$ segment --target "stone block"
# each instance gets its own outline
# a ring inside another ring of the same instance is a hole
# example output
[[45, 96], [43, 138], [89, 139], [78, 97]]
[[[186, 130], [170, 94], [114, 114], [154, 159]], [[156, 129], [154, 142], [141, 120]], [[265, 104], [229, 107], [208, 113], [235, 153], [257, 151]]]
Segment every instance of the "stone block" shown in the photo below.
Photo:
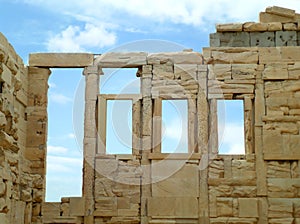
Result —
[[11, 203], [11, 208], [10, 212], [9, 212], [11, 216], [10, 217], [10, 223], [24, 223], [25, 219], [25, 209], [26, 203], [22, 201], [16, 201], [12, 200]]
[[262, 12], [260, 12], [259, 17], [259, 21], [263, 23], [278, 22], [294, 22], [294, 18], [282, 16], [280, 15], [273, 14]]
[[118, 197], [117, 200], [117, 208], [120, 209], [130, 209], [130, 198], [128, 197]]
[[70, 197], [69, 210], [70, 216], [84, 216], [85, 212], [85, 201], [83, 197]]
[[213, 47], [250, 47], [250, 34], [247, 32], [225, 32], [221, 33], [218, 33], [210, 34], [210, 46]]
[[216, 27], [217, 32], [236, 32], [240, 31], [239, 32], [243, 31], [243, 24], [241, 23], [230, 23], [226, 24], [217, 24]]
[[33, 53], [29, 55], [29, 66], [52, 68], [81, 68], [93, 65], [94, 58], [94, 54], [82, 53]]
[[125, 217], [138, 217], [139, 215], [139, 207], [135, 208], [127, 209], [119, 209], [118, 212], [118, 216]]
[[11, 150], [13, 152], [18, 152], [19, 150], [19, 146], [18, 148], [17, 142], [14, 138], [3, 131], [0, 131], [0, 147], [3, 147], [4, 149]]
[[174, 64], [203, 64], [203, 58], [201, 54], [197, 52], [172, 52], [168, 53], [152, 53], [148, 54], [147, 61], [148, 64], [163, 64], [167, 62], [168, 61], [172, 62]]
[[297, 46], [297, 32], [295, 31], [279, 31], [275, 32], [275, 35], [276, 47], [287, 46]]
[[232, 77], [231, 78], [232, 69], [232, 65], [228, 64], [217, 64], [213, 65], [208, 65], [209, 72], [208, 74], [208, 78], [211, 79], [223, 80], [227, 79], [231, 79]]
[[296, 15], [295, 10], [290, 9], [276, 6], [271, 6], [273, 7], [267, 7], [266, 10], [267, 13], [273, 14], [281, 16], [293, 18]]
[[224, 217], [229, 217], [233, 216], [233, 199], [231, 198], [217, 198], [217, 216]]
[[5, 114], [0, 111], [0, 126], [1, 128], [5, 128], [6, 124], [7, 124], [7, 120]]
[[300, 62], [295, 62], [294, 64], [290, 65], [288, 65], [288, 73], [289, 79], [294, 79], [296, 80], [300, 79]]
[[275, 33], [273, 32], [251, 32], [250, 35], [250, 46], [255, 47], [253, 46], [260, 47], [275, 47]]
[[282, 61], [291, 62], [295, 62], [300, 61], [300, 47], [284, 47], [282, 48], [281, 49]]
[[33, 193], [32, 198], [33, 202], [39, 202], [39, 203], [43, 202], [44, 198], [44, 191], [41, 189], [33, 189]]
[[264, 153], [282, 154], [283, 145], [282, 136], [278, 130], [265, 130], [264, 128], [263, 133], [263, 149]]
[[27, 105], [28, 100], [27, 102], [28, 99], [27, 96], [27, 91], [26, 93], [25, 89], [21, 88], [18, 92], [17, 90], [16, 97], [16, 99], [24, 105], [28, 106]]
[[189, 64], [174, 64], [174, 73], [175, 77], [177, 77], [183, 81], [190, 80], [197, 80], [197, 65]]
[[175, 212], [176, 198], [174, 197], [152, 197], [148, 199], [147, 207], [149, 216], [175, 216]]
[[[271, 218], [273, 219], [269, 219], [268, 222], [268, 223], [273, 224], [293, 224], [295, 223], [294, 220], [293, 218], [275, 218], [277, 219]], [[297, 221], [296, 223], [297, 224]]]
[[38, 146], [36, 147], [27, 147], [24, 154], [25, 158], [26, 158], [30, 160], [45, 160], [46, 158], [46, 150], [43, 146], [43, 148], [39, 148]]
[[115, 159], [97, 159], [96, 162], [96, 172], [101, 175], [105, 177], [112, 178], [113, 178], [114, 173], [117, 172], [118, 166], [118, 161]]
[[297, 31], [298, 30], [297, 23], [284, 23], [283, 26], [283, 30], [286, 31]]
[[[286, 152], [286, 154], [295, 155], [299, 154], [300, 141], [299, 140], [300, 136], [299, 134], [297, 135], [290, 135], [288, 139], [287, 140], [288, 148], [287, 146], [288, 150]], [[298, 133], [299, 131], [299, 125], [298, 127]]]
[[[256, 197], [257, 195], [257, 187], [255, 186], [234, 186], [232, 192], [232, 196], [235, 197]], [[250, 178], [254, 179], [256, 175], [255, 175], [254, 171], [251, 178], [251, 175]], [[247, 176], [249, 175], [247, 174], [246, 174]]]
[[291, 218], [293, 213], [293, 201], [292, 199], [280, 198], [270, 198], [268, 199], [269, 203], [268, 214], [269, 218]]
[[281, 49], [282, 48], [260, 48], [258, 49], [259, 53], [259, 64], [273, 63], [278, 62], [282, 60]]
[[5, 64], [2, 64], [0, 70], [1, 71], [3, 72], [0, 72], [0, 80], [4, 82], [10, 87], [12, 87], [12, 74], [11, 72]]
[[[198, 173], [198, 168], [195, 166], [191, 166], [185, 165], [181, 169], [180, 164], [169, 164], [170, 165], [175, 165], [175, 166], [171, 166], [169, 170], [165, 172], [166, 177], [164, 175], [164, 171], [161, 170], [159, 165], [154, 166], [152, 170], [152, 180], [162, 180], [152, 184], [152, 195], [158, 197], [170, 196], [181, 197], [187, 196], [193, 197], [197, 197], [199, 193], [198, 192], [198, 186], [199, 182]], [[175, 167], [179, 165], [178, 169]], [[166, 170], [166, 167], [162, 168]], [[166, 165], [169, 163], [165, 164]]]
[[13, 75], [16, 75], [17, 74], [19, 70], [19, 66], [16, 61], [15, 59], [16, 58], [11, 55], [10, 56], [9, 54], [8, 59], [6, 63], [7, 66]]
[[211, 79], [208, 83], [208, 93], [211, 94], [242, 94], [240, 93], [247, 94], [252, 94], [254, 91], [254, 85], [250, 83], [242, 84], [238, 83], [240, 82], [238, 81], [233, 80], [232, 82], [228, 82], [225, 80], [226, 81], [225, 83], [217, 81], [213, 81]]
[[283, 26], [281, 22], [271, 22], [269, 23], [268, 24], [268, 31], [281, 31], [283, 28]]
[[248, 218], [253, 218], [258, 217], [258, 202], [256, 198], [239, 198], [238, 201], [239, 213], [239, 217]]
[[147, 64], [146, 59], [148, 54], [144, 52], [110, 52], [103, 54], [100, 56], [96, 57], [94, 65], [95, 64], [99, 65], [103, 68], [136, 68]]
[[300, 179], [295, 179], [277, 178], [268, 178], [268, 196], [272, 198], [293, 198], [297, 197], [298, 194], [298, 190], [297, 186], [299, 186], [300, 188]]
[[266, 23], [258, 23], [252, 22], [248, 22], [243, 24], [243, 31], [248, 32], [260, 32], [267, 31], [268, 29], [268, 24]]
[[238, 48], [230, 52], [231, 48], [228, 48], [228, 50], [218, 51], [212, 51], [212, 61], [214, 61], [214, 63], [227, 64], [257, 64], [258, 62], [258, 52], [254, 50], [250, 49], [249, 50], [246, 48], [238, 49]]
[[[294, 213], [293, 214], [295, 218], [300, 218], [300, 201], [296, 199], [296, 200], [293, 201]], [[300, 222], [300, 219], [299, 220]]]
[[266, 80], [277, 80], [288, 79], [288, 73], [287, 64], [285, 63], [271, 63], [273, 64], [269, 64], [265, 65], [265, 68], [262, 74], [263, 74], [263, 79]]
[[237, 80], [235, 79], [247, 80], [251, 79], [255, 79], [256, 76], [257, 66], [256, 64], [233, 64], [232, 67], [232, 79]]
[[97, 198], [96, 197], [95, 210], [94, 215], [97, 216], [102, 216], [106, 217], [107, 216], [116, 216], [117, 214], [117, 198], [115, 197], [101, 197]]
[[44, 202], [42, 205], [42, 215], [46, 217], [53, 217], [60, 216], [60, 202]]

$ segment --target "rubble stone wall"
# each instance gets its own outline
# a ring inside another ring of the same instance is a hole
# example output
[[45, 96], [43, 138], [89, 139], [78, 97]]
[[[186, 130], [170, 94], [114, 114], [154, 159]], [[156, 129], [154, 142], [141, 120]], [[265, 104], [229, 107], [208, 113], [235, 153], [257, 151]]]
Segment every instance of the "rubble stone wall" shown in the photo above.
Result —
[[[30, 106], [37, 102], [41, 102], [40, 93], [33, 96], [32, 91], [40, 85], [35, 83], [29, 84], [32, 79], [36, 79], [28, 76], [28, 68], [25, 67], [22, 60], [16, 53], [13, 48], [4, 36], [0, 32], [0, 190], [0, 217], [1, 223], [32, 223], [34, 216], [39, 216], [40, 212], [41, 202], [44, 201], [44, 183], [45, 167], [43, 162], [46, 149], [45, 141], [46, 135], [46, 120], [41, 120], [42, 117], [46, 117], [46, 110], [39, 114], [36, 114], [34, 108]], [[42, 144], [34, 153], [33, 148], [36, 140], [32, 139], [39, 136], [43, 137]], [[39, 120], [38, 122], [45, 127], [40, 133], [35, 132], [35, 125], [31, 120]], [[43, 107], [46, 107], [46, 94], [43, 97]], [[36, 161], [32, 161], [34, 156]]]

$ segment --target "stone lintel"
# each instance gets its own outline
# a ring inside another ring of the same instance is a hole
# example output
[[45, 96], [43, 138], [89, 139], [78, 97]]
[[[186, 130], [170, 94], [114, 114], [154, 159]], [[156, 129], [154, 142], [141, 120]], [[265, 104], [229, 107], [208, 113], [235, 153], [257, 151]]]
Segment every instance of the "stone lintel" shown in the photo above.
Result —
[[81, 68], [93, 65], [94, 58], [94, 54], [84, 53], [33, 53], [29, 55], [29, 66], [41, 67], [54, 68]]
[[93, 63], [100, 66], [103, 68], [136, 68], [147, 64], [147, 63], [146, 59], [148, 54], [144, 52], [107, 52], [109, 53], [102, 54], [102, 55], [95, 58], [95, 63]]

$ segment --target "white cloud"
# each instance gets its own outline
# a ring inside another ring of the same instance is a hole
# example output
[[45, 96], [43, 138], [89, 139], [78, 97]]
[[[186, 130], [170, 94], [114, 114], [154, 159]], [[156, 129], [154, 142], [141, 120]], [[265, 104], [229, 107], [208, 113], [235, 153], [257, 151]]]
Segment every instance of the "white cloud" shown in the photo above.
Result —
[[50, 93], [49, 96], [49, 98], [52, 102], [60, 104], [66, 104], [73, 101], [71, 98], [59, 93]]
[[116, 35], [112, 32], [108, 31], [104, 26], [100, 25], [98, 26], [93, 24], [87, 23], [83, 29], [81, 27], [77, 26], [70, 25], [64, 30], [49, 39], [47, 43], [47, 48], [49, 51], [60, 52], [84, 52], [88, 50], [86, 49], [93, 48], [100, 48], [113, 45], [116, 41]]
[[[258, 20], [258, 13], [266, 8], [266, 7], [275, 5], [292, 8], [300, 11], [299, 0], [288, 0], [284, 1], [280, 0], [251, 0], [253, 1], [238, 0], [234, 1], [230, 0], [212, 0], [208, 1], [190, 0], [152, 0], [151, 2], [144, 0], [116, 0], [112, 1], [102, 0], [79, 0], [67, 1], [54, 0], [50, 1], [44, 0], [23, 0], [30, 4], [39, 5], [56, 11], [60, 11], [66, 14], [70, 14], [79, 16], [86, 21], [88, 18], [92, 18], [106, 22], [117, 21], [122, 22], [122, 17], [124, 13], [131, 16], [132, 18], [131, 24], [135, 24], [140, 19], [146, 19], [150, 21], [170, 22], [174, 23], [187, 24], [196, 26], [204, 24], [208, 21], [212, 21], [212, 22], [228, 20], [241, 21]], [[126, 18], [124, 21], [127, 23], [129, 22]]]
[[170, 122], [171, 123], [163, 127], [163, 132], [165, 137], [170, 138], [175, 140], [179, 140], [180, 139], [184, 136], [186, 135], [187, 131], [187, 123], [188, 122], [177, 119], [175, 119]]
[[81, 158], [72, 158], [57, 156], [48, 155], [47, 158], [47, 171], [52, 172], [72, 172], [74, 169], [74, 167], [82, 167], [82, 163], [83, 163]]
[[48, 147], [47, 145], [47, 153], [50, 154], [66, 154], [68, 151], [68, 149], [64, 147], [60, 146], [53, 146], [49, 145]]
[[74, 133], [69, 133], [67, 136], [68, 138], [73, 139], [76, 137]]

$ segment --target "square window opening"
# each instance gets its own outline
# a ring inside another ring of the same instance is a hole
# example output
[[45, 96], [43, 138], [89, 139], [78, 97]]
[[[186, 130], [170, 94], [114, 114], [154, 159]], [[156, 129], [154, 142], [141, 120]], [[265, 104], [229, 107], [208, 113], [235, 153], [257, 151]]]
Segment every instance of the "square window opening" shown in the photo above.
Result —
[[219, 154], [234, 155], [245, 155], [245, 139], [244, 116], [244, 100], [217, 100], [217, 112], [218, 134], [218, 150]]

